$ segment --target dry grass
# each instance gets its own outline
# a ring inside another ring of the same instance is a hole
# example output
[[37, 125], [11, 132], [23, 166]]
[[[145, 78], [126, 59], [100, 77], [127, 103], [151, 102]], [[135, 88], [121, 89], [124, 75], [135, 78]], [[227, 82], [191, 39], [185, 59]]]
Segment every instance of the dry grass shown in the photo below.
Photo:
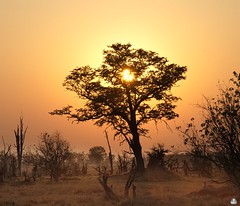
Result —
[[[3, 183], [0, 187], [0, 206], [14, 205], [19, 206], [45, 206], [49, 205], [58, 206], [73, 206], [78, 205], [89, 206], [102, 205], [106, 206], [119, 205], [124, 206], [131, 205], [135, 205], [139, 206], [144, 205], [151, 205], [186, 206], [194, 205], [195, 206], [213, 206], [230, 205], [230, 200], [236, 195], [232, 185], [218, 185], [209, 179], [200, 177], [178, 177], [169, 173], [163, 172], [147, 172], [144, 176], [140, 177], [141, 176], [136, 177], [134, 184], [137, 186], [137, 197], [133, 201], [131, 197], [128, 200], [124, 199], [118, 202], [112, 202], [107, 199], [102, 188], [97, 179], [96, 175], [77, 178], [62, 178], [59, 183], [50, 183], [49, 179], [43, 178], [34, 183], [26, 183], [19, 181]], [[120, 176], [113, 176], [109, 178], [109, 185], [113, 185], [114, 192], [120, 196], [123, 196], [124, 186], [128, 176], [126, 175], [122, 175]], [[203, 182], [207, 183], [205, 187]]]

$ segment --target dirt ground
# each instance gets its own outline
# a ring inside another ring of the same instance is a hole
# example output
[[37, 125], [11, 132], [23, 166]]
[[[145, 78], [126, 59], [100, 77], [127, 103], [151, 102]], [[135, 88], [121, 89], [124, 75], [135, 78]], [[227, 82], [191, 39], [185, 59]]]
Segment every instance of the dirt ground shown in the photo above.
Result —
[[131, 190], [129, 199], [124, 199], [123, 197], [125, 184], [129, 174], [108, 177], [108, 184], [119, 197], [120, 201], [114, 201], [108, 200], [103, 189], [98, 180], [98, 175], [92, 175], [81, 177], [62, 177], [58, 183], [53, 183], [46, 177], [42, 177], [35, 182], [26, 182], [18, 180], [5, 182], [0, 185], [0, 206], [16, 205], [17, 206], [45, 206], [49, 205], [56, 206], [73, 206], [77, 205], [90, 206], [101, 205], [105, 206], [112, 205], [134, 205], [139, 206], [143, 205], [180, 206], [223, 206], [230, 205], [231, 198], [238, 197], [232, 184], [228, 183], [222, 184], [218, 184], [214, 182], [209, 178], [194, 176], [186, 177], [182, 175], [177, 175], [167, 172], [147, 172], [142, 176], [137, 176], [134, 181], [137, 195], [135, 199], [133, 199]]

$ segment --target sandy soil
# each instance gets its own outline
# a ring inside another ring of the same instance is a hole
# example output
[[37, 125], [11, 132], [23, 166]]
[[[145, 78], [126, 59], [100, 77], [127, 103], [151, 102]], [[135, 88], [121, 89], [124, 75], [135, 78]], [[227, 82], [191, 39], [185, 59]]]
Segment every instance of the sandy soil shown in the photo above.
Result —
[[18, 180], [6, 182], [0, 185], [0, 206], [14, 205], [19, 206], [33, 206], [37, 205], [42, 206], [48, 205], [67, 206], [84, 205], [82, 206], [109, 205], [147, 205], [188, 206], [192, 205], [197, 206], [220, 206], [231, 205], [229, 201], [237, 195], [233, 186], [229, 183], [220, 185], [214, 182], [210, 179], [196, 176], [192, 177], [177, 176], [171, 173], [161, 172], [148, 172], [143, 176], [136, 176], [134, 183], [138, 189], [136, 189], [137, 195], [135, 199], [132, 198], [131, 190], [129, 199], [124, 199], [123, 196], [125, 183], [128, 177], [128, 175], [113, 176], [108, 178], [109, 186], [112, 185], [113, 191], [119, 196], [120, 200], [118, 201], [112, 201], [108, 200], [101, 185], [99, 183], [97, 175], [91, 175], [83, 177], [62, 178], [58, 183], [51, 183], [49, 179], [45, 177], [43, 177], [35, 182], [25, 182]]

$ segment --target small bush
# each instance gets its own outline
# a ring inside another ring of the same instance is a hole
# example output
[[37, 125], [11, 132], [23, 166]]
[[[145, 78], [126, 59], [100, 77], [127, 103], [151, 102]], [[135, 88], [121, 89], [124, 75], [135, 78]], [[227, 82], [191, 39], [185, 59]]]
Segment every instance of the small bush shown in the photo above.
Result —
[[169, 151], [165, 149], [164, 150], [164, 145], [158, 143], [158, 144], [154, 146], [150, 149], [152, 151], [146, 152], [148, 156], [148, 163], [147, 168], [152, 168], [156, 169], [165, 168], [166, 163], [165, 159], [166, 153]]

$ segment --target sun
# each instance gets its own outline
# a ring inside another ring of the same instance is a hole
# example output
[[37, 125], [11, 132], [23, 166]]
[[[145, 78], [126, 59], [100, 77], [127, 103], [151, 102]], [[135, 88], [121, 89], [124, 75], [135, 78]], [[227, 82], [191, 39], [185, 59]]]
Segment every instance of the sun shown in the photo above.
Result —
[[124, 69], [122, 73], [122, 77], [123, 79], [124, 80], [128, 82], [132, 81], [134, 77], [133, 73], [128, 69]]

